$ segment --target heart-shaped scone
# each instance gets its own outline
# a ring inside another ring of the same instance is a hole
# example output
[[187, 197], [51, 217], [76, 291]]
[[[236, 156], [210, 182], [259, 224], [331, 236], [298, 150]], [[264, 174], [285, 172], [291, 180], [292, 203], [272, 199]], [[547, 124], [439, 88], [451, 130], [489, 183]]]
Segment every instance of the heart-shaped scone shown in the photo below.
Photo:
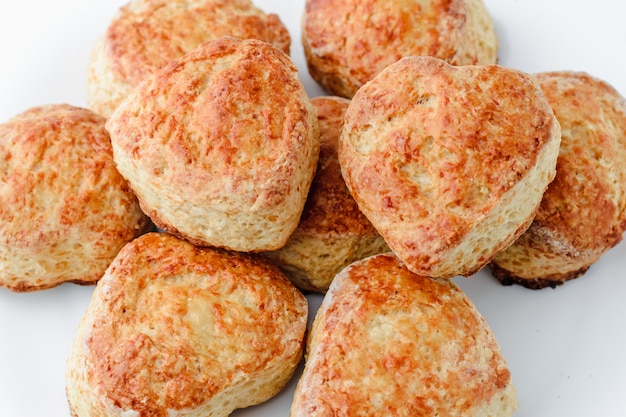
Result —
[[94, 285], [123, 246], [152, 227], [148, 218], [141, 210], [137, 199], [115, 167], [109, 135], [105, 129], [106, 119], [90, 110], [66, 104], [50, 104], [29, 108], [0, 125], [0, 286], [19, 292], [44, 290], [68, 282]]
[[380, 254], [354, 263], [338, 274], [331, 284], [313, 323], [307, 345], [305, 368], [297, 386], [291, 410], [291, 417], [354, 416], [455, 416], [509, 417], [518, 406], [510, 372], [492, 331], [470, 300], [451, 280], [424, 277], [412, 273], [392, 254]]
[[298, 224], [316, 168], [319, 154], [319, 131], [316, 113], [300, 80], [294, 63], [283, 51], [263, 41], [221, 38], [202, 45], [147, 77], [114, 112], [107, 122], [117, 166], [136, 194], [143, 210], [160, 228], [200, 246], [214, 246], [244, 252], [270, 251], [282, 247]]
[[181, 416], [228, 416], [233, 410], [263, 402], [281, 390], [293, 374], [302, 357], [308, 311], [306, 299], [278, 269], [265, 260], [246, 255], [209, 248], [198, 248], [185, 241], [164, 233], [149, 233], [135, 240], [124, 247], [97, 285], [88, 308], [80, 324], [67, 365], [67, 395], [73, 415], [78, 417]]
[[486, 64], [495, 64], [497, 60], [498, 39], [491, 16], [483, 0], [346, 0], [340, 1], [306, 0], [302, 21], [302, 46], [308, 69], [312, 77], [329, 93], [351, 98], [364, 83], [370, 80], [386, 67], [404, 56], [426, 55], [440, 58], [453, 65]]
[[111, 20], [107, 28], [94, 45], [87, 68], [87, 101], [90, 109], [106, 117], [111, 114], [142, 80], [168, 63], [197, 48], [200, 44], [225, 36], [230, 36], [242, 39], [258, 39], [271, 44], [289, 54], [291, 41], [288, 29], [275, 13], [266, 13], [249, 0], [150, 0], [129, 0]]
[[347, 110], [338, 149], [339, 159], [347, 186], [361, 209], [400, 259], [415, 273], [435, 277], [469, 276], [480, 269], [529, 227], [547, 185], [553, 180], [561, 136], [559, 124], [539, 86], [525, 73], [498, 65], [476, 66], [453, 66], [433, 57], [407, 57], [390, 66], [358, 91]]
[[564, 282], [581, 276], [606, 252], [622, 240], [626, 224], [626, 99], [608, 83], [587, 73], [567, 71], [556, 71], [533, 74], [546, 96], [562, 128], [562, 140], [557, 165], [557, 175], [546, 191], [534, 221], [526, 232], [510, 246], [496, 256], [490, 265], [493, 275], [504, 284], [518, 284], [534, 289], [559, 286]]

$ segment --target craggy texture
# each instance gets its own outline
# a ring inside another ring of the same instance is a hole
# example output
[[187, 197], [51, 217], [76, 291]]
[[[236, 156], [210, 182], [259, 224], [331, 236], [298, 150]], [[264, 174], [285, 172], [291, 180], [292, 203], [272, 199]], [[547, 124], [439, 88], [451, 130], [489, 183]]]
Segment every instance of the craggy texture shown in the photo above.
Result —
[[455, 65], [480, 64], [495, 64], [497, 60], [497, 38], [491, 17], [482, 0], [374, 0], [358, 1], [306, 0], [302, 26], [302, 42], [309, 71], [312, 77], [331, 94], [351, 98], [360, 86], [370, 80], [386, 67], [403, 57], [425, 55], [437, 57]]
[[335, 275], [346, 266], [354, 261], [389, 250], [384, 240], [359, 209], [349, 192], [342, 177], [337, 155], [337, 143], [343, 123], [343, 117], [350, 101], [339, 97], [317, 97], [310, 100], [317, 110], [320, 130], [320, 153], [317, 170], [298, 226], [282, 249], [265, 254], [285, 272], [298, 288], [306, 291], [325, 292]]
[[144, 210], [159, 227], [199, 245], [215, 246], [241, 251], [266, 251], [281, 248], [297, 225], [314, 175], [319, 154], [319, 135], [317, 115], [298, 77], [297, 70], [290, 58], [275, 47], [261, 41], [222, 38], [204, 44], [194, 51], [171, 63], [145, 80], [111, 116], [107, 123], [113, 145], [115, 160], [121, 173], [128, 179]]
[[296, 388], [290, 417], [340, 416], [345, 417], [372, 416], [508, 417], [512, 415], [517, 406], [511, 375], [491, 329], [465, 294], [449, 280], [429, 278], [412, 274], [392, 253], [370, 257], [355, 263], [343, 270], [332, 283], [317, 314], [308, 337], [305, 368]]
[[626, 227], [626, 99], [604, 81], [581, 72], [560, 71], [535, 74], [537, 80], [562, 127], [562, 140], [557, 165], [557, 175], [546, 191], [536, 216], [529, 229], [509, 248], [495, 257], [491, 266], [495, 276], [506, 284], [516, 283], [532, 288], [554, 287], [566, 281], [580, 276], [608, 250], [621, 241]]
[[339, 143], [339, 159], [347, 185], [360, 208], [384, 238], [389, 246], [415, 273], [436, 277], [469, 276], [487, 264], [495, 254], [513, 242], [530, 224], [547, 186], [554, 177], [560, 139], [560, 127], [540, 88], [525, 73], [495, 65], [454, 67], [438, 59], [429, 57], [407, 57], [392, 65], [359, 90], [350, 104]]
[[227, 417], [234, 409], [261, 403], [277, 393], [290, 379], [302, 357], [308, 310], [306, 299], [279, 270], [263, 259], [209, 248], [199, 248], [165, 233], [148, 233], [125, 246], [97, 286], [89, 306], [80, 324], [67, 365], [67, 392], [72, 414], [77, 417]]
[[243, 39], [257, 39], [270, 43], [289, 54], [291, 40], [287, 29], [276, 14], [267, 14], [248, 0], [132, 0], [120, 9], [94, 47], [88, 67], [88, 102], [91, 109], [108, 117], [127, 95], [146, 77], [173, 60], [193, 50], [202, 43], [225, 36], [231, 36]]
[[92, 284], [99, 279], [122, 246], [146, 230], [150, 225], [149, 219], [141, 212], [136, 198], [114, 165], [109, 135], [104, 127], [105, 119], [89, 110], [64, 104], [56, 104], [31, 108], [0, 125], [0, 285], [15, 291], [33, 291], [53, 287], [65, 282]]

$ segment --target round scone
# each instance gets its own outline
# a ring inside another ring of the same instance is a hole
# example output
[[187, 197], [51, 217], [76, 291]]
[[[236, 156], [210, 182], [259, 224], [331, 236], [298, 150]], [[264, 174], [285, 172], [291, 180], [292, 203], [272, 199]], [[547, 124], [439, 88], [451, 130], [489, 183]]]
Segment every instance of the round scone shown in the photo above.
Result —
[[276, 14], [267, 14], [248, 0], [132, 0], [119, 10], [93, 48], [87, 71], [87, 96], [89, 108], [107, 117], [121, 102], [145, 77], [173, 60], [194, 49], [204, 42], [226, 36], [231, 36], [243, 39], [258, 39], [272, 44], [289, 54], [291, 40], [287, 29]]
[[240, 251], [269, 251], [282, 247], [298, 223], [316, 167], [319, 154], [319, 130], [317, 117], [291, 59], [278, 49], [262, 41], [222, 38], [207, 43], [149, 76], [116, 110], [107, 121], [118, 169], [129, 181], [144, 210], [159, 227], [199, 245], [220, 247]]
[[568, 280], [581, 276], [608, 250], [621, 241], [626, 227], [626, 99], [604, 81], [583, 72], [559, 71], [534, 74], [562, 127], [562, 140], [557, 165], [557, 175], [547, 189], [535, 218], [528, 230], [508, 248], [496, 256], [491, 264], [492, 273], [504, 284], [518, 284], [535, 289], [557, 286]]
[[281, 390], [292, 376], [302, 357], [308, 312], [306, 299], [278, 269], [265, 260], [248, 255], [211, 248], [200, 248], [166, 233], [149, 233], [131, 242], [122, 249], [97, 286], [78, 330], [67, 364], [67, 394], [72, 414], [76, 417], [181, 416], [202, 416], [227, 417], [233, 410], [264, 402]]
[[493, 332], [467, 296], [450, 280], [424, 277], [412, 273], [392, 254], [381, 254], [353, 263], [335, 277], [319, 309], [308, 336], [305, 367], [297, 385], [291, 409], [290, 417], [343, 416], [511, 416], [517, 407], [516, 394], [511, 375]]
[[348, 0], [342, 1], [306, 0], [302, 25], [302, 43], [308, 68], [312, 78], [331, 94], [351, 98], [360, 86], [370, 80], [386, 67], [405, 56], [434, 56], [454, 65], [481, 64], [495, 64], [497, 60], [497, 38], [492, 19], [482, 0]]
[[389, 251], [385, 241], [361, 212], [345, 185], [337, 157], [337, 143], [343, 121], [344, 115], [349, 103], [348, 99], [330, 96], [314, 97], [311, 101], [317, 110], [320, 133], [320, 152], [317, 170], [298, 226], [292, 234], [284, 247], [277, 251], [264, 254], [281, 268], [300, 290], [324, 293], [335, 275], [352, 262], [376, 254]]
[[339, 143], [339, 159], [347, 185], [360, 208], [384, 238], [389, 246], [411, 271], [422, 275], [437, 277], [469, 276], [483, 267], [499, 252], [515, 240], [530, 224], [547, 186], [554, 177], [560, 139], [560, 126], [541, 90], [529, 75], [516, 70], [495, 65], [481, 66], [453, 66], [433, 57], [406, 57], [389, 67], [358, 91], [349, 106]]
[[109, 135], [105, 129], [105, 118], [89, 110], [64, 104], [56, 104], [30, 108], [0, 125], [0, 285], [15, 291], [34, 291], [53, 287], [65, 282], [92, 284], [96, 282], [124, 244], [145, 231], [151, 224], [140, 208], [136, 198], [114, 165]]

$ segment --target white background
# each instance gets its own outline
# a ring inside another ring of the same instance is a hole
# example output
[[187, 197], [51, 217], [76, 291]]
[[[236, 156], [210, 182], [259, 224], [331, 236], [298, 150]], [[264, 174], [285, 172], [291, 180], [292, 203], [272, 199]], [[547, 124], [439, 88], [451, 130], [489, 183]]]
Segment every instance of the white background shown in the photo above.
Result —
[[[519, 407], [515, 417], [626, 417], [626, 359], [626, 243], [622, 243], [609, 252], [583, 277], [555, 290], [532, 291], [519, 287], [501, 287], [485, 270], [470, 279], [457, 278], [494, 330], [510, 366], [518, 393]], [[9, 2], [5, 0], [0, 3], [0, 123], [34, 105], [61, 103], [86, 106], [85, 69], [91, 48], [124, 0], [24, 0]], [[567, 69], [585, 71], [609, 82], [626, 95], [626, 3], [606, 0], [485, 0], [494, 19], [500, 42], [499, 63], [530, 72]], [[65, 398], [64, 366], [77, 324], [87, 305], [93, 288], [66, 284], [56, 289], [18, 295], [0, 287], [0, 417], [68, 417], [69, 413]], [[305, 1], [256, 1], [265, 11], [278, 13], [289, 29], [292, 37], [292, 57], [300, 69], [302, 79], [311, 97], [324, 93], [308, 76], [300, 43], [300, 20]], [[284, 392], [264, 405], [236, 412], [237, 416], [287, 416], [295, 379]], [[311, 314], [315, 312], [321, 297], [311, 296]]]

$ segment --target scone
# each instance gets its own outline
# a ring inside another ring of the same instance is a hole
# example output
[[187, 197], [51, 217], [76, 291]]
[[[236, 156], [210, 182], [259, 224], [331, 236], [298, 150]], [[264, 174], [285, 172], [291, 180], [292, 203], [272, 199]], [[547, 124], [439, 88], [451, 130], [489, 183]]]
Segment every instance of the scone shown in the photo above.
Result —
[[608, 250], [621, 241], [626, 227], [626, 99], [604, 81], [583, 72], [559, 71], [535, 74], [534, 77], [544, 92], [562, 128], [562, 140], [557, 165], [557, 176], [547, 189], [535, 218], [529, 229], [511, 246], [496, 256], [491, 265], [492, 273], [504, 284], [518, 284], [535, 289], [558, 286], [566, 281], [580, 276]]
[[335, 275], [347, 265], [362, 258], [389, 250], [384, 240], [359, 209], [349, 192], [343, 179], [337, 157], [337, 142], [343, 122], [343, 117], [350, 101], [341, 97], [326, 96], [313, 98], [311, 101], [317, 110], [320, 132], [320, 153], [317, 170], [298, 226], [282, 249], [264, 254], [284, 271], [300, 290], [324, 293]]
[[347, 185], [360, 208], [384, 238], [389, 246], [411, 271], [421, 275], [446, 278], [457, 275], [470, 276], [483, 267], [527, 229], [532, 220], [547, 186], [554, 177], [560, 141], [560, 126], [539, 86], [526, 73], [496, 65], [480, 66], [453, 66], [433, 57], [406, 57], [389, 67], [359, 90], [349, 106], [339, 143], [339, 159]]
[[356, 262], [342, 271], [332, 283], [321, 305], [308, 336], [305, 367], [297, 385], [290, 413], [290, 417], [343, 416], [463, 416], [510, 417], [517, 407], [516, 395], [509, 370], [493, 332], [467, 296], [450, 280], [423, 277], [412, 273], [392, 254], [381, 254]]
[[89, 108], [107, 117], [136, 86], [148, 75], [195, 48], [204, 42], [226, 36], [231, 36], [243, 39], [258, 39], [272, 44], [289, 54], [291, 40], [287, 29], [276, 14], [267, 14], [248, 0], [132, 0], [121, 8], [94, 46], [88, 65], [87, 78], [87, 95]]
[[67, 396], [74, 417], [183, 416], [227, 417], [234, 409], [261, 403], [276, 394], [292, 376], [302, 357], [308, 310], [306, 299], [278, 269], [265, 260], [211, 248], [199, 248], [166, 233], [148, 233], [124, 247], [97, 286], [79, 327], [67, 364]]
[[283, 246], [297, 225], [314, 175], [319, 154], [319, 133], [316, 113], [298, 76], [296, 67], [288, 56], [268, 43], [256, 40], [240, 40], [228, 37], [208, 42], [148, 77], [116, 110], [107, 121], [118, 169], [128, 179], [144, 210], [159, 227], [201, 246], [213, 246], [246, 252], [275, 250]]
[[64, 104], [56, 104], [30, 108], [0, 125], [0, 285], [15, 291], [35, 291], [53, 287], [66, 282], [93, 284], [99, 279], [123, 245], [145, 231], [152, 224], [140, 209], [137, 199], [115, 167], [109, 136], [105, 128], [105, 119], [90, 110]]
[[312, 78], [331, 94], [351, 98], [360, 86], [370, 80], [386, 67], [405, 56], [434, 56], [454, 65], [479, 64], [495, 64], [497, 60], [497, 50], [498, 42], [492, 19], [482, 0], [358, 0], [306, 0], [302, 24], [302, 43], [308, 68]]

